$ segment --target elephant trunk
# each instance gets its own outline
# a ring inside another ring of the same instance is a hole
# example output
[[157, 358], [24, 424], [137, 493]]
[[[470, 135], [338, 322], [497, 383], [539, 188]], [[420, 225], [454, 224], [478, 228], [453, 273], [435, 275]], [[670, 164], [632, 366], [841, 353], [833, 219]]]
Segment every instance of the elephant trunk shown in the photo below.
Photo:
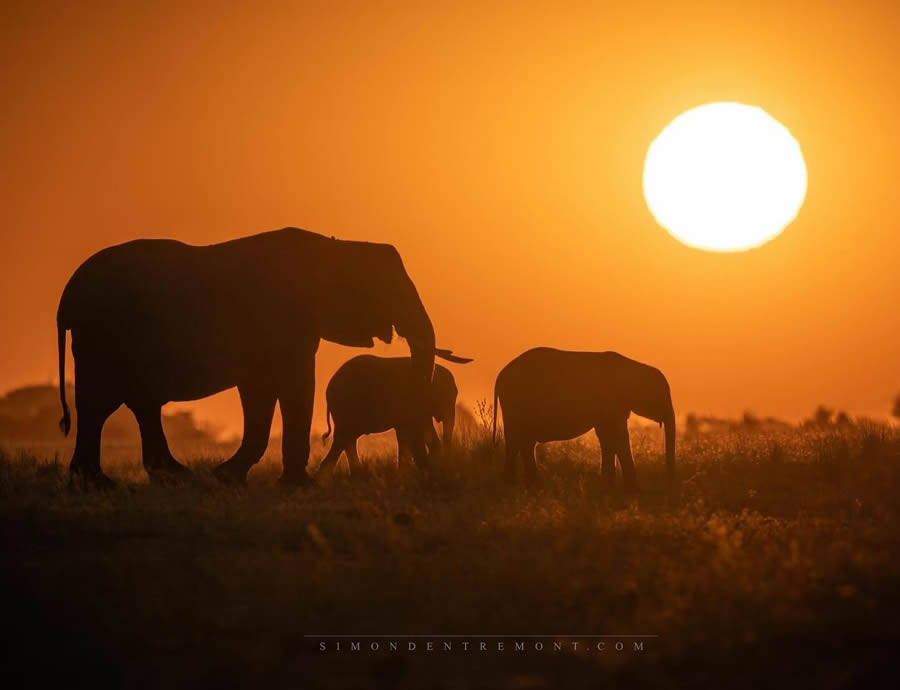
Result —
[[430, 385], [433, 374], [435, 355], [435, 335], [432, 323], [413, 283], [405, 273], [399, 290], [398, 311], [393, 320], [394, 327], [398, 334], [406, 339], [409, 345], [413, 372], [416, 380]]
[[434, 369], [435, 353], [435, 336], [432, 323], [414, 285], [407, 275], [400, 289], [399, 311], [393, 321], [397, 333], [406, 339], [410, 349], [411, 368], [414, 396], [414, 407], [424, 429], [425, 420], [430, 426], [431, 420], [430, 392]]
[[[422, 388], [423, 395], [428, 392], [432, 380], [435, 360], [435, 339], [432, 324], [422, 309], [424, 319], [408, 337], [408, 342], [410, 350], [410, 356], [414, 379]], [[423, 409], [427, 409], [427, 397], [423, 397]], [[404, 336], [408, 335], [398, 329], [398, 333]]]
[[676, 430], [674, 410], [670, 406], [669, 410], [663, 421], [665, 434], [665, 445], [666, 467], [668, 483], [670, 488], [674, 487], [675, 481], [675, 452]]

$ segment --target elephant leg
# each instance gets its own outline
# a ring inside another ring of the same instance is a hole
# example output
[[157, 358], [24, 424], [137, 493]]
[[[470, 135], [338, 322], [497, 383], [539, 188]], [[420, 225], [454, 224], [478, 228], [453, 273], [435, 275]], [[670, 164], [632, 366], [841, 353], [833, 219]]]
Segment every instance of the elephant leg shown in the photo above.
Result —
[[413, 457], [416, 465], [419, 469], [427, 469], [429, 465], [428, 449], [425, 441], [426, 435], [423, 425], [417, 421], [408, 426], [409, 444], [412, 450]]
[[440, 453], [441, 449], [441, 444], [440, 437], [436, 429], [432, 420], [429, 420], [426, 426], [424, 441], [429, 455]]
[[412, 440], [412, 449], [414, 461], [417, 467], [421, 469], [427, 469], [429, 466], [429, 461], [428, 454], [423, 435], [421, 434], [415, 434]]
[[[359, 460], [355, 453], [356, 449], [357, 436], [343, 430], [339, 422], [335, 422], [335, 428], [331, 447], [326, 455], [321, 461], [316, 471], [317, 473], [323, 470], [327, 470], [329, 466], [334, 470], [342, 455], [346, 453], [351, 472], [354, 470], [353, 463]], [[351, 449], [355, 460], [350, 460]]]
[[175, 460], [170, 451], [161, 423], [161, 406], [153, 403], [129, 403], [128, 407], [133, 411], [138, 423], [141, 437], [142, 451], [142, 461], [146, 471], [153, 482], [167, 482], [178, 476], [182, 476], [191, 473], [186, 467]]
[[97, 390], [88, 381], [88, 377], [83, 374], [80, 379], [76, 372], [76, 398], [77, 424], [75, 448], [70, 464], [70, 483], [77, 478], [87, 486], [104, 489], [112, 487], [116, 484], [102, 472], [100, 461], [100, 444], [103, 427], [107, 418], [121, 405], [101, 390]]
[[523, 463], [523, 473], [527, 481], [534, 482], [537, 478], [537, 470], [535, 456], [535, 451], [537, 443], [529, 440], [521, 445], [521, 452]]
[[244, 430], [241, 444], [235, 453], [227, 460], [219, 465], [214, 472], [215, 476], [224, 483], [245, 485], [247, 474], [253, 465], [261, 459], [268, 445], [276, 398], [275, 392], [271, 388], [242, 385], [238, 387], [242, 408], [244, 423]]
[[615, 465], [616, 459], [616, 448], [615, 437], [611, 435], [606, 429], [599, 425], [595, 428], [595, 432], [601, 447], [601, 471], [602, 481], [605, 488], [610, 491], [614, 489], [615, 485], [616, 473]]
[[609, 441], [601, 442], [601, 473], [603, 484], [610, 491], [614, 490], [616, 481], [616, 459], [615, 444]]
[[518, 436], [507, 427], [505, 435], [506, 439], [505, 448], [505, 474], [508, 481], [514, 481], [517, 471], [517, 457], [520, 451]]
[[335, 431], [332, 438], [332, 443], [326, 455], [322, 458], [316, 471], [317, 473], [330, 467], [335, 467], [345, 449], [346, 441], [336, 424]]
[[358, 438], [354, 438], [349, 440], [345, 448], [345, 450], [351, 475], [356, 474], [361, 474], [363, 471], [363, 467], [360, 461], [357, 450], [357, 442]]
[[619, 426], [616, 436], [616, 454], [618, 457], [622, 472], [624, 489], [626, 493], [635, 493], [637, 489], [636, 474], [630, 444], [630, 438], [627, 426], [627, 420], [623, 420]]
[[279, 481], [282, 485], [295, 486], [307, 484], [311, 481], [307, 468], [310, 450], [310, 438], [315, 388], [315, 349], [302, 355], [300, 362], [295, 365], [294, 375], [288, 377], [278, 395], [283, 421], [283, 438], [282, 443], [283, 473]]
[[405, 427], [398, 427], [396, 430], [398, 449], [398, 468], [409, 467], [412, 461], [412, 456], [411, 435]]

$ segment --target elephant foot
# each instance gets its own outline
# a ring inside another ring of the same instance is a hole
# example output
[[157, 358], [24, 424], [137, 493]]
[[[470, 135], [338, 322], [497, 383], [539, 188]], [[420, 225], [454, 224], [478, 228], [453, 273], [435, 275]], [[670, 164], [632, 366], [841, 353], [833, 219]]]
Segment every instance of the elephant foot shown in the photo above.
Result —
[[537, 494], [542, 490], [543, 484], [537, 476], [529, 475], [525, 475], [523, 479], [524, 489], [528, 494]]
[[604, 493], [612, 495], [615, 491], [616, 485], [616, 477], [615, 473], [601, 473], [601, 487]]
[[523, 473], [523, 476], [525, 484], [531, 487], [537, 487], [540, 483], [540, 478], [536, 468], [534, 467], [527, 467]]
[[[313, 472], [307, 477], [312, 481], [317, 481], [321, 479], [329, 479], [333, 480], [337, 479], [340, 473], [337, 462], [320, 462]], [[283, 481], [284, 475], [282, 477], [279, 482]]]
[[164, 466], [147, 469], [148, 475], [152, 483], [167, 486], [181, 484], [194, 474], [188, 468], [174, 460], [173, 459], [171, 463], [166, 463]]
[[283, 488], [292, 488], [309, 487], [314, 485], [315, 481], [307, 472], [305, 467], [298, 470], [290, 470], [285, 469], [278, 481], [278, 485]]
[[667, 507], [674, 508], [678, 507], [681, 503], [681, 498], [682, 498], [680, 485], [671, 484], [667, 488], [665, 499], [665, 504]]
[[94, 490], [105, 491], [113, 490], [116, 486], [116, 482], [111, 479], [99, 469], [93, 470], [85, 470], [74, 468], [70, 472], [70, 480], [69, 485], [70, 489]]
[[417, 472], [427, 476], [433, 474], [435, 467], [435, 462], [433, 456], [427, 456], [417, 459], [414, 458], [413, 463]]
[[242, 487], [246, 486], [247, 469], [238, 466], [231, 461], [226, 461], [217, 466], [213, 471], [214, 477], [221, 483], [227, 486]]
[[368, 464], [352, 470], [349, 474], [350, 481], [356, 481], [361, 482], [370, 481], [375, 476], [372, 469]]

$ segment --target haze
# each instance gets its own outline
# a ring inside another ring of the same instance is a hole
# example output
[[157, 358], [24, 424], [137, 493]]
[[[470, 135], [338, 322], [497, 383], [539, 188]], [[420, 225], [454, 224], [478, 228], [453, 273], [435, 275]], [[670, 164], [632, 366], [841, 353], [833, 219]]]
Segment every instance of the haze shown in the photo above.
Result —
[[[766, 2], [728, 9], [720, 3], [644, 3], [620, 6], [527, 4], [393, 10], [368, 3], [299, 7], [294, 3], [209, 4], [189, 10], [174, 2], [138, 8], [115, 3], [57, 4], [5, 2], [0, 10], [2, 109], [0, 287], [5, 329], [0, 341], [0, 390], [56, 377], [55, 313], [62, 286], [81, 261], [102, 247], [139, 237], [171, 237], [199, 245], [290, 225], [344, 238], [395, 243], [435, 323], [439, 344], [477, 361], [454, 369], [464, 401], [489, 396], [497, 370], [522, 350], [540, 344], [572, 349], [615, 350], [662, 368], [671, 382], [677, 411], [736, 416], [746, 409], [796, 420], [821, 403], [884, 418], [900, 385], [900, 322], [896, 315], [900, 243], [896, 180], [900, 140], [895, 67], [900, 56], [900, 7]], [[747, 253], [711, 254], [684, 247], [654, 222], [642, 198], [641, 171], [649, 142], [681, 111], [712, 100], [758, 104], [790, 130], [802, 146], [810, 177], [806, 202], [795, 222], [772, 243]], [[323, 343], [318, 360], [316, 427], [323, 423], [322, 391], [333, 370], [356, 351]], [[239, 431], [239, 405], [233, 392], [204, 403], [200, 413]], [[376, 346], [374, 353], [404, 352], [402, 345]]]

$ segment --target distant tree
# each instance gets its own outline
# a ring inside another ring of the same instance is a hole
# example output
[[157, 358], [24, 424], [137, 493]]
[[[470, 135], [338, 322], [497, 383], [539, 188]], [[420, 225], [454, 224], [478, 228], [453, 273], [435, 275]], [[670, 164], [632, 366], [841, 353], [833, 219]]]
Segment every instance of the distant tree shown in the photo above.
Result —
[[[58, 425], [60, 413], [59, 388], [54, 385], [31, 385], [12, 390], [0, 397], [0, 442], [63, 442]], [[177, 411], [162, 414], [162, 424], [169, 442], [176, 447], [182, 443], [187, 443], [214, 446], [217, 441], [217, 430], [206, 425], [198, 423], [191, 411]], [[139, 442], [138, 427], [132, 414], [123, 407], [111, 415], [104, 426], [104, 439], [122, 442]], [[74, 386], [66, 384], [66, 395], [71, 404], [74, 398]], [[77, 408], [73, 408], [73, 422], [77, 422]]]
[[690, 413], [686, 416], [685, 425], [685, 433], [688, 435], [693, 435], [699, 432], [699, 421], [695, 413]]
[[741, 422], [744, 427], [751, 428], [757, 428], [760, 424], [760, 419], [749, 410], [744, 412], [742, 418]]
[[852, 423], [850, 418], [847, 413], [843, 411], [839, 411], [835, 419], [835, 424], [839, 426], [846, 426]]
[[790, 423], [776, 417], [772, 416], [767, 416], [761, 420], [762, 425], [767, 427], [771, 429], [781, 428], [782, 429], [787, 429], [792, 426]]
[[898, 394], [894, 401], [892, 412], [892, 416], [900, 421], [900, 394]]
[[823, 405], [819, 405], [814, 412], [812, 420], [813, 423], [818, 426], [829, 426], [832, 422], [832, 417], [834, 413], [834, 410], [828, 408]]

